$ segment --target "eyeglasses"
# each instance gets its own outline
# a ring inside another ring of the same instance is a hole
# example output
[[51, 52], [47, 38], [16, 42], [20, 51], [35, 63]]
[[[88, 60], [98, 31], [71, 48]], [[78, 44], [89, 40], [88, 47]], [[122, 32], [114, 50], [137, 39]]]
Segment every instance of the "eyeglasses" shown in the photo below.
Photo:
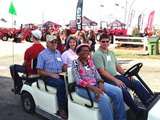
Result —
[[103, 43], [110, 43], [110, 41], [100, 41]]
[[57, 40], [54, 40], [49, 43], [53, 44], [57, 44]]

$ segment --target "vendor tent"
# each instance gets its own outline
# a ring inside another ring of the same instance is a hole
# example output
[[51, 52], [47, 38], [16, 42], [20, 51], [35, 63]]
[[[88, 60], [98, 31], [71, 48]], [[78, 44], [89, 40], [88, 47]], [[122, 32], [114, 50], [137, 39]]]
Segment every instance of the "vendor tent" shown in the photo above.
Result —
[[58, 28], [62, 27], [62, 26], [58, 24], [51, 21], [46, 21], [48, 22], [43, 23], [43, 27], [48, 28], [48, 29], [51, 28]]
[[108, 27], [115, 28], [125, 28], [126, 24], [123, 23], [118, 20], [116, 20], [114, 21], [109, 24], [108, 23]]
[[[82, 21], [82, 26], [97, 26], [97, 23], [94, 21], [90, 19], [85, 16], [83, 16]], [[67, 26], [73, 27], [71, 28], [76, 27], [76, 20], [70, 20], [69, 26], [68, 23]]]

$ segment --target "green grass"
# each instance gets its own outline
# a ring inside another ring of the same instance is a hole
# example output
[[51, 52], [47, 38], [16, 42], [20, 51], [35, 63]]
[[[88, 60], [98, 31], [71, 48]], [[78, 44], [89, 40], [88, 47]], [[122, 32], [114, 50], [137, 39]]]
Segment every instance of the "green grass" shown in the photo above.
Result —
[[143, 50], [138, 51], [136, 50], [121, 49], [114, 49], [114, 51], [115, 55], [119, 58], [127, 58], [142, 59], [159, 59], [160, 61], [160, 53], [157, 55], [148, 55], [144, 54], [142, 55], [134, 54]]

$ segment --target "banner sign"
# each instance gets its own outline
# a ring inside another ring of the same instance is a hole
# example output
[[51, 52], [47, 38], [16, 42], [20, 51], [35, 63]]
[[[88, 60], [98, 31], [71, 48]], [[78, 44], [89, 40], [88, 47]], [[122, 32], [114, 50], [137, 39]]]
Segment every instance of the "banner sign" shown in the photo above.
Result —
[[81, 31], [82, 29], [82, 14], [83, 4], [83, 0], [78, 0], [76, 11], [76, 29]]
[[148, 18], [148, 22], [147, 26], [148, 30], [151, 30], [152, 28], [154, 16], [155, 11], [152, 11], [149, 16]]

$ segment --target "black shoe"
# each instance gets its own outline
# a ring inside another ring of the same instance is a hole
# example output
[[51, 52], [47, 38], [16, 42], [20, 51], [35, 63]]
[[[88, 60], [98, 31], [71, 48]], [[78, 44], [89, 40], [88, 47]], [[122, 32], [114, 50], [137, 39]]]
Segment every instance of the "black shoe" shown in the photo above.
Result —
[[64, 119], [66, 119], [64, 120], [68, 119], [68, 115], [66, 110], [64, 109], [60, 109], [58, 112], [59, 116]]
[[11, 92], [15, 92], [13, 93], [20, 95], [20, 90], [17, 89], [16, 91], [13, 87], [11, 90]]
[[146, 120], [146, 110], [144, 109], [139, 109], [139, 111], [135, 114], [136, 116], [136, 120]]

